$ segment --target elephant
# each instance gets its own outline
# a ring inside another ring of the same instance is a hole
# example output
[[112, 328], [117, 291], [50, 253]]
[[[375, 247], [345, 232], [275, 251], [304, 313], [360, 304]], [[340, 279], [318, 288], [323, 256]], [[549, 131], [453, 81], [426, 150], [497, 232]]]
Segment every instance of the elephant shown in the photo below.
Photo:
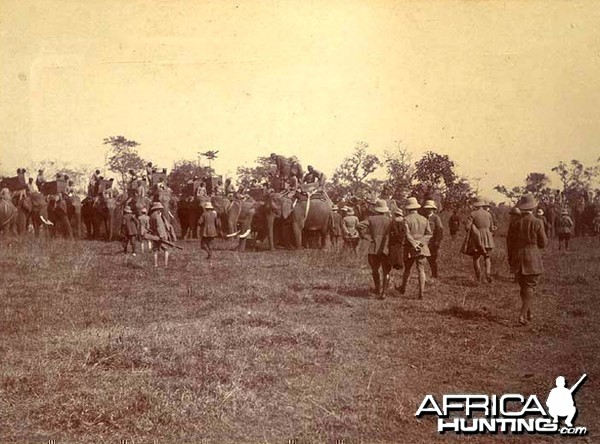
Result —
[[252, 199], [243, 200], [237, 199], [232, 199], [222, 196], [213, 196], [211, 202], [215, 209], [221, 220], [221, 229], [226, 238], [231, 238], [239, 234], [239, 242], [236, 248], [239, 251], [245, 251], [246, 240], [252, 229], [252, 223], [257, 210], [258, 204]]
[[275, 250], [274, 233], [275, 220], [278, 219], [289, 222], [291, 225], [296, 248], [302, 248], [302, 234], [303, 230], [312, 231], [317, 231], [320, 235], [320, 244], [321, 248], [325, 247], [327, 235], [333, 220], [332, 207], [328, 202], [317, 197], [311, 197], [301, 196], [295, 203], [289, 196], [278, 193], [272, 193], [267, 196], [265, 203], [264, 214], [266, 219], [269, 248]]
[[0, 232], [6, 232], [10, 234], [15, 234], [16, 230], [15, 220], [17, 216], [18, 211], [17, 209], [11, 200], [9, 191], [6, 187], [0, 193]]
[[198, 221], [203, 211], [203, 204], [211, 199], [207, 196], [203, 198], [201, 197], [186, 196], [188, 197], [183, 197], [179, 200], [177, 208], [177, 215], [181, 229], [181, 239], [184, 239], [189, 232], [190, 238], [198, 238], [198, 231], [197, 229]]
[[50, 197], [48, 204], [48, 212], [49, 220], [53, 223], [54, 227], [50, 232], [54, 235], [62, 235], [70, 239], [73, 239], [73, 232], [68, 215], [67, 201], [59, 195]]
[[59, 194], [61, 195], [47, 195], [48, 203], [47, 209], [48, 213], [48, 218], [55, 227], [51, 230], [55, 235], [57, 230], [66, 237], [71, 238], [75, 237], [77, 238], [81, 237], [82, 207], [81, 199], [75, 195]]
[[316, 198], [310, 198], [305, 200], [303, 199], [299, 200], [294, 207], [292, 214], [292, 226], [296, 247], [300, 249], [303, 245], [302, 240], [303, 232], [316, 232], [320, 234], [320, 248], [325, 248], [327, 237], [331, 229], [333, 222], [333, 213], [331, 204], [327, 201]]
[[103, 193], [94, 198], [86, 197], [82, 203], [81, 214], [87, 230], [87, 237], [93, 239], [99, 239], [103, 230], [105, 240], [110, 241], [113, 237], [113, 231], [115, 212], [117, 205], [115, 199]]
[[27, 193], [18, 197], [13, 197], [13, 202], [18, 211], [18, 213], [16, 221], [17, 231], [21, 234], [27, 231], [29, 224], [33, 226], [36, 238], [39, 236], [41, 227], [52, 227], [53, 223], [49, 220], [48, 211], [48, 205], [46, 197], [42, 193], [36, 192], [34, 193]]

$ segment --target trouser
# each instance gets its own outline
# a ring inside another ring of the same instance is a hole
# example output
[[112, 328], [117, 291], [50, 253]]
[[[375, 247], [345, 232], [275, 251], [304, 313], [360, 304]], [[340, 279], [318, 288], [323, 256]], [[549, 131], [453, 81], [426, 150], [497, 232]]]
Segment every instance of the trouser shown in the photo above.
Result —
[[400, 290], [401, 292], [405, 291], [408, 280], [410, 276], [413, 264], [416, 263], [417, 267], [418, 274], [419, 288], [419, 297], [422, 298], [424, 293], [425, 285], [425, 268], [426, 260], [425, 256], [420, 256], [416, 257], [407, 257], [404, 262], [404, 270], [402, 282]]
[[[385, 297], [385, 293], [387, 289], [391, 267], [389, 259], [387, 255], [379, 254], [368, 254], [368, 262], [370, 266], [372, 271], [372, 275], [375, 286], [375, 292], [382, 297]], [[379, 271], [380, 268], [382, 268], [383, 274], [383, 282], [381, 282], [381, 277]]]
[[525, 275], [519, 272], [517, 273], [517, 277], [520, 288], [520, 295], [522, 300], [522, 304], [520, 316], [523, 319], [529, 319], [531, 316], [531, 312], [533, 304], [533, 298], [539, 277], [539, 275]]
[[125, 236], [123, 237], [123, 241], [124, 253], [127, 253], [128, 245], [131, 244], [132, 249], [132, 253], [136, 253], [136, 243], [137, 245], [136, 235], [128, 235], [130, 236]]
[[202, 249], [208, 253], [208, 257], [209, 259], [212, 255], [212, 243], [214, 238], [212, 237], [202, 237], [201, 244], [201, 249]]
[[438, 249], [430, 249], [431, 256], [427, 257], [427, 260], [430, 266], [433, 279], [438, 277], [438, 266], [437, 262], [438, 256]]
[[473, 264], [476, 277], [478, 281], [482, 278], [481, 270], [480, 259], [483, 258], [484, 270], [484, 276], [485, 280], [491, 282], [491, 259], [490, 255], [491, 251], [491, 248], [485, 248], [486, 252], [484, 254], [473, 256]]
[[345, 248], [351, 249], [355, 254], [360, 239], [358, 238], [344, 238], [344, 242]]

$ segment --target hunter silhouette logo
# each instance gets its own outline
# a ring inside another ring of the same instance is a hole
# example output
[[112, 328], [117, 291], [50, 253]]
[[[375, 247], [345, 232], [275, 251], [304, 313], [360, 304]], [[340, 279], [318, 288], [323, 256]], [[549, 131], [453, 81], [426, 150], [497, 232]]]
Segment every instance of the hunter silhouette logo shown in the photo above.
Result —
[[[457, 434], [495, 434], [502, 433], [521, 434], [525, 433], [534, 434], [586, 435], [588, 432], [586, 427], [572, 425], [578, 412], [573, 397], [587, 377], [585, 373], [571, 388], [567, 388], [566, 381], [563, 376], [556, 377], [556, 387], [551, 390], [546, 401], [547, 411], [543, 406], [536, 395], [525, 396], [518, 394], [489, 395], [485, 394], [461, 394], [443, 395], [441, 404], [437, 402], [433, 395], [426, 395], [415, 415], [418, 419], [426, 415], [437, 415], [437, 432], [442, 433], [453, 432]], [[561, 418], [564, 418], [564, 426], [560, 426]]]
[[585, 373], [570, 389], [566, 389], [566, 382], [564, 376], [559, 376], [556, 380], [556, 386], [550, 393], [546, 402], [548, 408], [548, 412], [553, 419], [553, 423], [557, 424], [559, 421], [559, 417], [566, 417], [565, 424], [568, 427], [573, 427], [572, 422], [576, 415], [577, 411], [573, 398], [573, 394], [587, 377]]

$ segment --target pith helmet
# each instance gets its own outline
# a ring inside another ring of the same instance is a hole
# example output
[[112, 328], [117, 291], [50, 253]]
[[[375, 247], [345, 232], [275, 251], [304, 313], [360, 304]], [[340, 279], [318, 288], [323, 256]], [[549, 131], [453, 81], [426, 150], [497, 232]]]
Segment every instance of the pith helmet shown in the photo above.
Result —
[[214, 208], [211, 202], [207, 202], [205, 205], [205, 209], [209, 210], [210, 209], [214, 209]]
[[381, 199], [377, 201], [376, 205], [373, 210], [380, 213], [388, 213], [389, 211], [389, 209], [385, 200]]
[[475, 202], [472, 205], [475, 207], [480, 207], [489, 206], [489, 204], [482, 199], [481, 198], [477, 198]]
[[128, 206], [127, 205], [124, 209], [124, 213], [132, 213], [132, 211], [130, 207]]
[[521, 198], [518, 205], [521, 210], [532, 210], [538, 206], [538, 202], [537, 201], [532, 194], [526, 194], [521, 197]]
[[422, 208], [421, 207], [421, 206], [418, 202], [416, 198], [417, 197], [409, 197], [406, 204], [405, 208], [409, 210]]
[[437, 209], [437, 206], [436, 206], [434, 201], [432, 200], [426, 200], [423, 206], [424, 209]]

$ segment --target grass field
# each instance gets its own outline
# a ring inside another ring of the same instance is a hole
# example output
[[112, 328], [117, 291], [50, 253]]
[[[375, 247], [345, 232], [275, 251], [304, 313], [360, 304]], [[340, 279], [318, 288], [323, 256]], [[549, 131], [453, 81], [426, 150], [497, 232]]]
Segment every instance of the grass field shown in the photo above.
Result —
[[[575, 397], [580, 414], [576, 422], [589, 428], [588, 442], [598, 441], [600, 430], [600, 327], [597, 314], [600, 285], [600, 241], [588, 238], [575, 240], [572, 252], [560, 255], [555, 244], [545, 253], [546, 274], [537, 294], [533, 324], [518, 328], [519, 289], [508, 277], [502, 239], [494, 255], [494, 284], [478, 285], [473, 281], [470, 258], [457, 254], [461, 240], [444, 240], [440, 271], [442, 279], [428, 285], [425, 300], [417, 300], [414, 275], [406, 295], [381, 301], [369, 298], [370, 274], [365, 260], [342, 253], [312, 251], [245, 252], [219, 251], [210, 266], [196, 241], [179, 242], [186, 249], [175, 253], [168, 269], [154, 270], [149, 253], [126, 263], [119, 243], [20, 240], [0, 245], [0, 441], [117, 442], [123, 438], [133, 442], [285, 442], [289, 439], [310, 442], [427, 442], [456, 439], [455, 435], [437, 436], [435, 419], [416, 419], [414, 414], [425, 394], [464, 393], [508, 393], [537, 394], [543, 403], [559, 374], [572, 384], [584, 372], [590, 377]], [[496, 436], [496, 440], [520, 442], [557, 442], [553, 437], [535, 436]], [[493, 437], [461, 437], [483, 443]]]

